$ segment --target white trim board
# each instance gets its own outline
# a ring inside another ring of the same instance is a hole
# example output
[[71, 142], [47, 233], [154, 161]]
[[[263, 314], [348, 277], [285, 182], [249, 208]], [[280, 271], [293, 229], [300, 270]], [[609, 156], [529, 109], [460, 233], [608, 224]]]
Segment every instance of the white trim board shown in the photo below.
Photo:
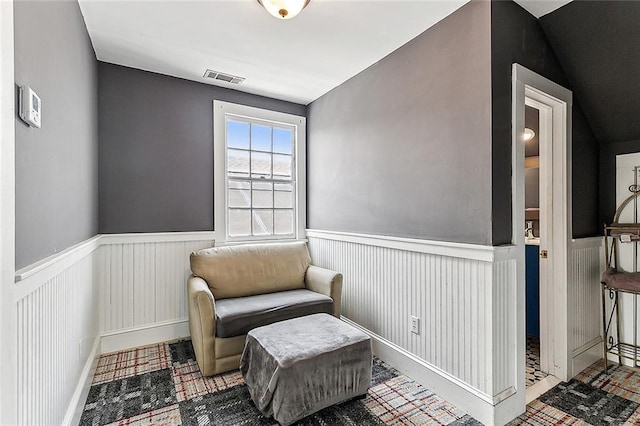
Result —
[[18, 361], [15, 349], [17, 345], [17, 311], [13, 293], [14, 288], [15, 262], [15, 107], [14, 48], [14, 1], [0, 1], [0, 342], [0, 362], [2, 378], [0, 389], [0, 421], [12, 424], [17, 423], [17, 391], [18, 387], [17, 368]]
[[368, 234], [353, 233], [307, 229], [306, 233], [308, 237], [339, 241], [393, 249], [452, 257], [492, 262], [504, 252], [509, 250], [511, 246], [500, 246], [500, 247], [462, 243], [448, 242]]
[[144, 326], [102, 333], [100, 346], [102, 354], [125, 350], [137, 347], [143, 346], [189, 337], [190, 335], [188, 319], [181, 319], [177, 320], [169, 321]]
[[81, 373], [75, 390], [69, 405], [62, 424], [65, 425], [79, 425], [84, 407], [92, 382], [100, 354], [99, 350], [101, 338], [97, 336], [94, 341], [91, 351], [87, 359], [84, 367]]
[[215, 231], [190, 231], [188, 232], [173, 232], [151, 233], [135, 233], [113, 234], [100, 234], [100, 245], [119, 244], [146, 243], [177, 242], [185, 242], [210, 240], [213, 242], [215, 239]]
[[[23, 282], [30, 278], [29, 282], [34, 281], [46, 281], [47, 276], [55, 275], [61, 271], [67, 268], [97, 249], [100, 243], [100, 236], [97, 235], [93, 237], [39, 261], [17, 271], [15, 277], [15, 283], [22, 282], [21, 286], [28, 285]], [[31, 291], [22, 291], [27, 294]]]

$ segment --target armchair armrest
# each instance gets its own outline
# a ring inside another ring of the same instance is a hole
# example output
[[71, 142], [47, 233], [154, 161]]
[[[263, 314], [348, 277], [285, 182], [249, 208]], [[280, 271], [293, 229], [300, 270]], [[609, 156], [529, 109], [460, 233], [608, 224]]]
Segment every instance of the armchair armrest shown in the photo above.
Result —
[[341, 298], [343, 275], [334, 271], [310, 265], [307, 270], [305, 276], [305, 282], [307, 289], [331, 297], [333, 300], [333, 315], [338, 318], [340, 318], [341, 312]]
[[206, 376], [214, 374], [215, 366], [215, 336], [216, 324], [215, 301], [211, 292], [206, 282], [201, 278], [191, 275], [188, 279], [187, 284], [189, 316], [189, 327], [191, 335], [192, 343], [198, 364], [202, 374]]

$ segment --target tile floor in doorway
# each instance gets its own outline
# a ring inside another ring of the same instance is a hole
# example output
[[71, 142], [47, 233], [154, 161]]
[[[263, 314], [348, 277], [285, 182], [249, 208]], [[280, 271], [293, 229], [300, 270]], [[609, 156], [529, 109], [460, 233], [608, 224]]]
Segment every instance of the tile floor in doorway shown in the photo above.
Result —
[[529, 387], [547, 377], [547, 374], [541, 371], [540, 352], [540, 342], [539, 338], [527, 334], [526, 347], [526, 386]]

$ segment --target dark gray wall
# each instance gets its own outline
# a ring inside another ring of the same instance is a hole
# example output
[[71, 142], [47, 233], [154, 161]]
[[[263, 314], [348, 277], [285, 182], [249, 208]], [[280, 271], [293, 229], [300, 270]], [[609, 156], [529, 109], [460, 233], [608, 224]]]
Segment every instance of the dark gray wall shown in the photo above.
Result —
[[632, 141], [640, 138], [640, 78], [640, 53], [639, 49], [640, 37], [640, 1], [592, 0], [590, 1], [574, 1], [551, 13], [542, 17], [540, 22], [565, 70], [567, 77], [580, 97], [585, 114], [598, 140], [602, 144]]
[[615, 201], [616, 179], [615, 155], [640, 152], [640, 85], [640, 51], [637, 44], [640, 39], [640, 1], [602, 1], [574, 1], [543, 17], [540, 21], [562, 64], [567, 76], [574, 86], [574, 91], [580, 95], [586, 116], [600, 144], [599, 169], [599, 225], [610, 222], [617, 206]]
[[305, 106], [253, 95], [213, 86], [105, 63], [99, 63], [99, 147], [100, 233], [194, 231], [213, 230], [213, 99], [306, 116]]
[[97, 62], [77, 1], [16, 1], [14, 7], [15, 43], [15, 84], [30, 86], [42, 99], [42, 129], [30, 128], [16, 116], [16, 268], [20, 268], [67, 248], [96, 234], [98, 230], [98, 163]]
[[491, 132], [490, 3], [482, 1], [472, 1], [387, 57], [310, 104], [308, 119], [308, 227], [318, 229], [389, 235], [482, 244], [491, 244]]
[[[569, 89], [572, 88], [538, 20], [511, 0], [499, 1], [493, 0], [491, 5], [492, 122], [493, 126], [492, 160], [493, 186], [493, 245], [510, 244], [512, 227], [511, 220], [511, 86], [512, 64], [518, 63], [543, 76]], [[598, 144], [582, 112], [580, 105], [579, 93], [574, 92], [572, 116], [573, 120], [572, 163], [572, 207], [573, 237], [580, 237], [597, 235], [599, 231], [598, 218]]]

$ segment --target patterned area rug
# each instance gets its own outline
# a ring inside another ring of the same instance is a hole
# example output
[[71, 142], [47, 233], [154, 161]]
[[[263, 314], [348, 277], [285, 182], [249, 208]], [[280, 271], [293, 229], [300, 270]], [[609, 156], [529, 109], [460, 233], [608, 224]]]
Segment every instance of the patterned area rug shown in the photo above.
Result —
[[627, 367], [612, 367], [605, 375], [602, 362], [596, 362], [582, 372], [574, 379], [566, 383], [562, 383], [555, 387], [527, 406], [527, 412], [511, 423], [513, 425], [535, 425], [539, 426], [554, 425], [586, 425], [605, 426], [622, 425], [627, 426], [640, 425], [640, 373]]
[[[164, 343], [132, 350], [103, 355], [99, 360], [98, 365], [81, 420], [80, 425], [103, 425], [107, 424], [128, 425], [275, 425], [274, 419], [266, 418], [255, 408], [239, 370], [206, 378], [202, 377], [196, 363], [191, 342], [187, 340], [173, 343]], [[401, 373], [374, 357], [372, 385], [365, 399], [348, 401], [325, 409], [295, 423], [300, 426], [325, 425], [391, 425], [395, 424], [432, 425], [481, 425], [477, 421]]]
[[540, 350], [540, 339], [530, 335], [527, 335], [526, 342], [526, 386], [528, 387], [538, 382], [549, 375], [541, 371]]
[[[225, 425], [275, 425], [274, 421], [261, 415], [251, 401], [241, 373], [236, 371], [205, 378], [199, 372], [190, 341], [172, 342], [104, 355], [100, 358], [80, 424], [85, 425]], [[625, 367], [613, 367], [604, 375], [602, 363], [595, 363], [569, 382], [560, 384], [527, 406], [526, 413], [513, 421], [511, 425], [625, 425], [640, 425], [640, 373]], [[348, 401], [328, 408], [299, 421], [299, 426], [381, 425], [481, 425], [477, 421], [406, 376], [374, 357], [372, 385], [365, 399]]]

